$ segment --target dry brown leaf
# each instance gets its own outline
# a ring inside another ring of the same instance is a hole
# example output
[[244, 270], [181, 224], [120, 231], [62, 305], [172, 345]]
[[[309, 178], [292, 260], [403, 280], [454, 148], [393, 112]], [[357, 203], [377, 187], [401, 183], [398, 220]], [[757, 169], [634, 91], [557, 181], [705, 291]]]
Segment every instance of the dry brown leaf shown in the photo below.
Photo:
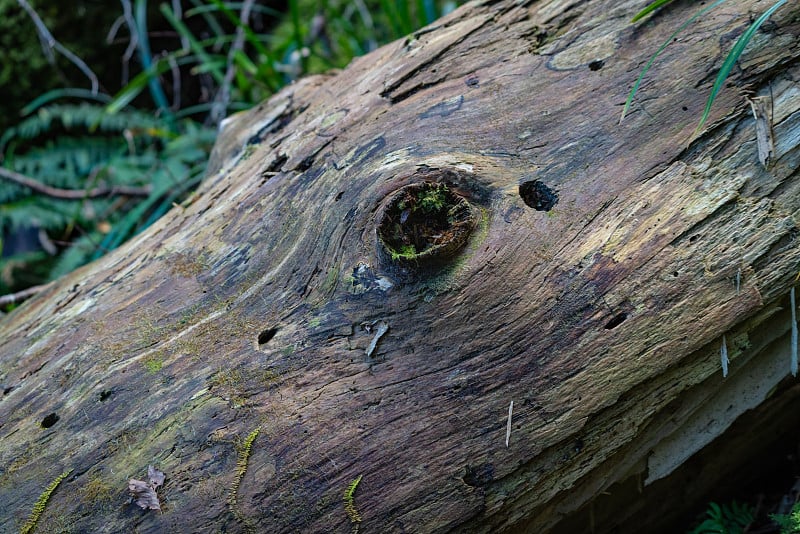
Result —
[[163, 485], [165, 478], [165, 474], [152, 466], [148, 466], [148, 479], [149, 477], [151, 488], [155, 489], [159, 486]]
[[148, 473], [149, 483], [134, 479], [129, 479], [129, 492], [133, 502], [144, 509], [161, 510], [160, 503], [155, 489], [164, 484], [165, 474], [152, 466], [148, 466]]

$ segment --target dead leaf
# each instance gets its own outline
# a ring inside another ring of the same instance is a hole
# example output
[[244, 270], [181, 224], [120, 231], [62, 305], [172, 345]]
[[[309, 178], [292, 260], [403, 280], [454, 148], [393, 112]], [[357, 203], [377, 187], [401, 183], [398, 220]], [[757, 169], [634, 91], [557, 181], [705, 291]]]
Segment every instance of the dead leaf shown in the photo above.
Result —
[[148, 466], [148, 475], [150, 482], [151, 488], [155, 489], [159, 486], [163, 485], [165, 478], [165, 474], [152, 466]]
[[164, 484], [165, 474], [152, 466], [148, 466], [148, 473], [149, 483], [134, 479], [129, 479], [129, 492], [133, 502], [144, 509], [161, 510], [159, 500], [155, 489]]
[[156, 492], [146, 482], [133, 479], [129, 479], [129, 489], [133, 502], [144, 509], [160, 510], [160, 504]]

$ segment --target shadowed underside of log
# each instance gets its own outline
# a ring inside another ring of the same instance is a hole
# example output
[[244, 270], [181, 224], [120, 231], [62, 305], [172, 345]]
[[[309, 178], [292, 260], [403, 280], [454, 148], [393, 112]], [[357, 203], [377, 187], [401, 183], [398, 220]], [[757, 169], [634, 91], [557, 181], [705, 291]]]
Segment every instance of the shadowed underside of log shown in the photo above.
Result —
[[[625, 123], [616, 124], [628, 87], [652, 51], [689, 15], [682, 3], [635, 27], [627, 22], [642, 2], [475, 2], [405, 39], [356, 60], [338, 75], [306, 78], [230, 124], [216, 148], [210, 174], [190, 206], [175, 209], [129, 244], [66, 278], [0, 322], [0, 495], [3, 531], [22, 525], [43, 489], [65, 470], [73, 469], [53, 494], [40, 522], [78, 532], [345, 532], [358, 514], [362, 531], [449, 532], [545, 531], [616, 483], [637, 475], [645, 485], [660, 480], [727, 428], [739, 414], [762, 403], [789, 373], [789, 290], [798, 272], [797, 221], [800, 193], [796, 174], [800, 128], [797, 7], [782, 9], [744, 55], [732, 81], [754, 94], [771, 96], [776, 152], [769, 170], [758, 164], [754, 121], [740, 89], [726, 88], [718, 98], [714, 125], [687, 145], [720, 62], [762, 3], [728, 2], [692, 26], [653, 69]], [[150, 464], [166, 473], [159, 515], [126, 503], [128, 478], [144, 479]], [[448, 239], [456, 219], [472, 232], [463, 247], [433, 261], [406, 248]], [[724, 334], [731, 364], [723, 380], [719, 352]], [[469, 203], [466, 211], [428, 206], [460, 198]], [[780, 387], [784, 405], [796, 397], [797, 387]], [[348, 509], [343, 492], [359, 477]], [[513, 401], [511, 435], [506, 446], [509, 405]], [[242, 444], [255, 428], [260, 431], [249, 448]]]

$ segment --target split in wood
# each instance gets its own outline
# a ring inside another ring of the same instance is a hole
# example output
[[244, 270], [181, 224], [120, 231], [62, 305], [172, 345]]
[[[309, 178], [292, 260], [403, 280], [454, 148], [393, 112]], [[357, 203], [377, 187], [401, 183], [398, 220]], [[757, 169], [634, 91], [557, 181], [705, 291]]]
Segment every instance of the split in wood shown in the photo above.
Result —
[[798, 367], [798, 331], [796, 313], [795, 290], [793, 286], [790, 291], [791, 322], [791, 345], [790, 349], [791, 353], [791, 371], [793, 376], [797, 377]]

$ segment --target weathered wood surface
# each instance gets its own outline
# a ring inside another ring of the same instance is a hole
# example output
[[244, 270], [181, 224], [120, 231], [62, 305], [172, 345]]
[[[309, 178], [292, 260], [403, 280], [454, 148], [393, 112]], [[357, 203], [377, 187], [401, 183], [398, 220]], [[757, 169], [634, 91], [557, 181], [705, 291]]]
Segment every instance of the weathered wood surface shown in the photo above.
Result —
[[[616, 124], [628, 89], [651, 52], [689, 15], [692, 5], [681, 2], [636, 27], [627, 22], [645, 2], [473, 2], [413, 36], [358, 59], [338, 75], [303, 79], [234, 124], [193, 204], [172, 212], [127, 245], [68, 277], [0, 322], [0, 492], [2, 532], [20, 527], [46, 485], [67, 469], [74, 469], [53, 494], [39, 525], [43, 532], [61, 525], [74, 532], [345, 532], [352, 528], [341, 497], [351, 480], [364, 475], [354, 495], [362, 531], [435, 532], [545, 531], [619, 479], [657, 479], [715, 436], [749, 403], [756, 406], [788, 372], [788, 292], [797, 275], [798, 151], [800, 108], [797, 7], [789, 4], [760, 32], [732, 78], [735, 85], [772, 98], [777, 155], [769, 171], [759, 166], [754, 121], [740, 89], [726, 88], [715, 105], [714, 126], [688, 145], [717, 67], [734, 40], [769, 2], [727, 2], [687, 30], [653, 69], [625, 123]], [[445, 267], [409, 276], [378, 253], [376, 218], [395, 189], [422, 180], [446, 182], [470, 201], [481, 216], [464, 250]], [[161, 514], [127, 505], [127, 480], [145, 477], [149, 463], [166, 472]], [[559, 201], [550, 212], [532, 210], [519, 197], [518, 184], [534, 178], [558, 191]], [[260, 429], [234, 499], [241, 443], [253, 429]], [[390, 327], [368, 358], [365, 352], [375, 336], [362, 325], [382, 322]], [[723, 381], [718, 348], [725, 333], [732, 373]], [[505, 446], [508, 405], [515, 405], [509, 448]], [[236, 157], [238, 141], [251, 143]]]

